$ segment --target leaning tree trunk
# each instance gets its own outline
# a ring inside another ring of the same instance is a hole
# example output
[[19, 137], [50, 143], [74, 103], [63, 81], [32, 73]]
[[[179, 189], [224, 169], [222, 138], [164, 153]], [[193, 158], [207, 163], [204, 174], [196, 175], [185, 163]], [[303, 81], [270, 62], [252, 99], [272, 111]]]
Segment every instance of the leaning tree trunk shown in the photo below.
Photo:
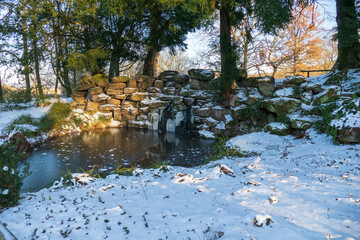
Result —
[[230, 14], [230, 10], [228, 5], [225, 3], [221, 5], [220, 12], [220, 42], [221, 64], [221, 86], [222, 96], [227, 99], [230, 95], [231, 86], [233, 81], [237, 79], [238, 72], [236, 66], [236, 61], [234, 49], [231, 40], [231, 31]]
[[155, 76], [158, 63], [159, 52], [154, 48], [156, 47], [150, 47], [150, 48], [148, 51], [147, 56], [144, 63], [143, 75], [151, 76]]
[[355, 0], [336, 0], [337, 17], [336, 18], [338, 29], [338, 57], [333, 69], [334, 70], [339, 70], [360, 68], [360, 47], [358, 30], [360, 25], [360, 23], [357, 17], [355, 6]]

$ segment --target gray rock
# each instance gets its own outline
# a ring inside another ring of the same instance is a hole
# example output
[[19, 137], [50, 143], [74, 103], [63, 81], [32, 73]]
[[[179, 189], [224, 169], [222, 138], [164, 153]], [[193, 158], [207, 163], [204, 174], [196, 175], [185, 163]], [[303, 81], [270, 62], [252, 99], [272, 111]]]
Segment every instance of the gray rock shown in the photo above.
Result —
[[285, 124], [277, 122], [272, 122], [274, 123], [270, 123], [265, 126], [264, 129], [265, 132], [269, 132], [269, 133], [278, 135], [283, 136], [289, 134], [290, 131], [289, 130], [288, 126], [285, 125]]
[[264, 105], [265, 109], [270, 112], [278, 114], [285, 114], [290, 113], [295, 111], [301, 107], [301, 103], [299, 100], [291, 98], [287, 98], [279, 97], [281, 98], [276, 98], [265, 100]]
[[191, 80], [192, 79], [203, 81], [210, 81], [214, 79], [215, 78], [215, 74], [211, 71], [203, 69], [191, 69], [187, 72]]
[[271, 97], [275, 91], [275, 85], [270, 83], [260, 83], [259, 86], [259, 90], [261, 94], [267, 97]]
[[175, 82], [183, 84], [188, 82], [189, 80], [189, 76], [185, 74], [181, 73], [178, 73], [174, 78]]

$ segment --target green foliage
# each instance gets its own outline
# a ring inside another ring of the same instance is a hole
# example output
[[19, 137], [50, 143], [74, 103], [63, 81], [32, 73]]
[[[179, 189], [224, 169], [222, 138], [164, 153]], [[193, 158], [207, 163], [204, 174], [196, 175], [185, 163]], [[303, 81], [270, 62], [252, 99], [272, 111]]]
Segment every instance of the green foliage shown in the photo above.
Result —
[[290, 125], [290, 119], [288, 115], [284, 113], [280, 113], [278, 116], [278, 122], [282, 123], [286, 125]]
[[36, 119], [32, 118], [31, 115], [22, 115], [12, 121], [6, 128], [5, 130], [6, 132], [10, 132], [15, 130], [19, 131], [26, 137], [33, 137], [39, 135], [39, 131], [38, 129], [34, 130], [30, 130], [30, 129], [24, 126], [20, 126], [23, 124], [31, 125], [34, 126], [38, 126], [38, 121], [37, 123]]
[[30, 101], [26, 98], [26, 90], [14, 90], [16, 91], [12, 91], [5, 100], [6, 100], [7, 103], [14, 103], [16, 104], [21, 103], [25, 103]]
[[49, 116], [57, 120], [62, 119], [68, 117], [71, 112], [71, 111], [70, 107], [68, 103], [59, 102], [55, 102], [51, 107], [49, 112]]
[[235, 149], [230, 148], [226, 147], [226, 142], [231, 138], [227, 136], [223, 136], [216, 140], [216, 141], [212, 147], [210, 157], [204, 160], [204, 164], [206, 164], [212, 161], [215, 161], [224, 157], [243, 157], [246, 155], [243, 153], [239, 152]]
[[117, 166], [115, 170], [114, 169], [114, 173], [119, 175], [126, 176], [133, 176], [133, 172], [136, 168], [136, 166], [129, 167], [125, 167]]
[[47, 132], [54, 128], [60, 128], [63, 124], [63, 119], [67, 117], [68, 117], [71, 112], [70, 106], [66, 103], [58, 102], [52, 105], [50, 109], [49, 113], [48, 113], [40, 118], [38, 123], [39, 129], [43, 132]]
[[63, 178], [63, 181], [62, 182], [64, 186], [74, 186], [74, 179], [70, 170], [68, 168], [66, 172], [66, 173]]
[[314, 127], [316, 129], [321, 132], [325, 133], [329, 132], [330, 128], [330, 124], [332, 120], [336, 118], [336, 116], [334, 113], [335, 109], [339, 107], [337, 102], [335, 101], [327, 104], [323, 104], [321, 105], [315, 106], [310, 110], [305, 112], [306, 115], [317, 115], [321, 117], [321, 119], [315, 122]]
[[39, 129], [43, 132], [47, 132], [51, 130], [54, 126], [55, 125], [55, 121], [54, 118], [51, 117], [47, 114], [43, 116], [39, 119]]
[[358, 101], [357, 97], [353, 98], [355, 99], [350, 100], [342, 101], [344, 102], [335, 101], [325, 104], [314, 106], [312, 109], [305, 112], [306, 115], [316, 115], [322, 118], [314, 123], [314, 128], [320, 132], [325, 133], [333, 138], [334, 142], [336, 141], [338, 130], [336, 127], [330, 125], [333, 119], [339, 119], [343, 117], [347, 114], [353, 114], [360, 111], [360, 107], [357, 107], [356, 101]]
[[102, 69], [100, 69], [99, 62], [107, 57], [107, 53], [103, 48], [99, 47], [96, 47], [98, 48], [87, 50], [85, 53], [77, 52], [76, 51], [70, 54], [67, 67], [78, 70], [86, 70], [94, 73], [98, 73], [102, 71]]
[[260, 114], [259, 110], [264, 107], [265, 100], [263, 99], [265, 98], [262, 98], [258, 100], [252, 105], [248, 105], [244, 110], [244, 114], [248, 116], [254, 122], [256, 122], [260, 120]]
[[16, 145], [8, 143], [6, 144], [0, 145], [0, 208], [10, 207], [14, 205], [18, 202], [19, 198], [20, 190], [23, 183], [24, 178], [29, 175], [29, 166], [27, 163], [21, 170], [18, 165], [19, 161], [25, 156], [25, 154], [16, 150]]

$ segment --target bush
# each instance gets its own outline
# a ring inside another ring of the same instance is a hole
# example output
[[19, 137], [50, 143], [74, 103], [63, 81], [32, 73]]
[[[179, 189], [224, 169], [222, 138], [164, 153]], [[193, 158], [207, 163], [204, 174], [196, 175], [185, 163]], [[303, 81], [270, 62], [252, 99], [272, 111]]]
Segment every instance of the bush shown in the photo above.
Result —
[[20, 190], [23, 183], [24, 178], [29, 177], [29, 165], [25, 163], [25, 167], [19, 170], [18, 164], [19, 160], [23, 158], [25, 154], [16, 150], [16, 146], [9, 143], [7, 144], [0, 145], [0, 208], [4, 208], [9, 207], [15, 205], [18, 201], [20, 197]]
[[49, 112], [49, 116], [55, 119], [56, 120], [60, 120], [64, 118], [68, 117], [71, 112], [71, 110], [69, 104], [61, 102], [55, 102], [51, 107]]
[[55, 125], [55, 120], [47, 114], [43, 116], [39, 119], [39, 129], [43, 132], [47, 132], [51, 130]]
[[[36, 127], [38, 126], [38, 122], [30, 115], [28, 114], [26, 115], [22, 115], [12, 121], [6, 128], [6, 132], [11, 132], [16, 129], [16, 130], [21, 132], [25, 137], [33, 137], [39, 135], [39, 132], [37, 128]], [[31, 125], [30, 127], [30, 128], [26, 126], [20, 126], [23, 124]], [[34, 130], [31, 126], [35, 126]]]
[[26, 90], [15, 90], [8, 94], [7, 94], [6, 98], [6, 102], [9, 103], [16, 103], [16, 104], [29, 102], [29, 99], [27, 99], [26, 94]]
[[50, 131], [53, 128], [58, 128], [62, 126], [62, 120], [67, 117], [68, 117], [71, 112], [70, 106], [66, 103], [58, 102], [52, 105], [50, 109], [49, 113], [40, 118], [39, 123], [39, 127], [41, 131], [46, 132]]

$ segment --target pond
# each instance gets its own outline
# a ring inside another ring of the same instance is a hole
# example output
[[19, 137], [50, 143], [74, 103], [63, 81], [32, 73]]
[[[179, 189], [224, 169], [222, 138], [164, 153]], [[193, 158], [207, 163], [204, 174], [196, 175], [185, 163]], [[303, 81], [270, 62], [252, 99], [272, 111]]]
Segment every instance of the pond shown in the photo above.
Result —
[[36, 148], [25, 161], [30, 164], [31, 175], [25, 179], [22, 188], [22, 192], [34, 192], [48, 186], [56, 180], [65, 175], [67, 171], [76, 172], [81, 172], [92, 169], [95, 166], [99, 167], [104, 171], [114, 169], [119, 166], [123, 167], [136, 165], [142, 167], [150, 166], [155, 163], [159, 163], [166, 162], [170, 165], [190, 167], [200, 165], [209, 154], [212, 145], [214, 141], [183, 133], [162, 133], [155, 131], [151, 131], [128, 128], [123, 128], [119, 129], [109, 129], [72, 134], [49, 141]]

